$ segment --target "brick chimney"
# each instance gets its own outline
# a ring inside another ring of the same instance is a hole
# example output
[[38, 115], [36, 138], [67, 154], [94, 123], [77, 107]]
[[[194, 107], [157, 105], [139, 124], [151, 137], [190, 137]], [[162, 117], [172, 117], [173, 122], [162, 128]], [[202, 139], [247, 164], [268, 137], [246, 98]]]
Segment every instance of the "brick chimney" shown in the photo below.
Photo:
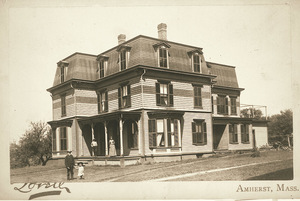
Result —
[[126, 40], [126, 35], [125, 34], [122, 34], [118, 35], [118, 43], [119, 45], [125, 42]]
[[158, 38], [163, 40], [167, 40], [167, 25], [164, 23], [162, 23], [157, 26], [158, 30]]

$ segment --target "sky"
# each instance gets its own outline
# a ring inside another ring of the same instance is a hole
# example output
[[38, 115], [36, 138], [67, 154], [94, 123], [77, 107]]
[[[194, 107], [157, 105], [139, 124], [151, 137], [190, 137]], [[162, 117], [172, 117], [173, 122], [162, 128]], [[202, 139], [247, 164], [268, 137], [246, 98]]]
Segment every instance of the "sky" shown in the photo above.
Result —
[[7, 118], [9, 123], [10, 141], [19, 139], [25, 132], [31, 121], [42, 121], [46, 122], [52, 120], [52, 101], [50, 93], [45, 90], [52, 86], [57, 65], [57, 62], [76, 52], [88, 53], [97, 55], [117, 45], [117, 36], [124, 33], [128, 40], [138, 35], [157, 37], [157, 25], [162, 22], [167, 24], [167, 34], [168, 40], [203, 48], [205, 60], [213, 62], [235, 66], [240, 88], [245, 88], [241, 95], [241, 104], [267, 105], [268, 115], [276, 114], [283, 110], [292, 108], [292, 94], [291, 35], [290, 7], [286, 4], [240, 5], [162, 6], [122, 6], [118, 7], [98, 4], [93, 6], [25, 6], [11, 7], [8, 12], [8, 80], [7, 89], [9, 93]]

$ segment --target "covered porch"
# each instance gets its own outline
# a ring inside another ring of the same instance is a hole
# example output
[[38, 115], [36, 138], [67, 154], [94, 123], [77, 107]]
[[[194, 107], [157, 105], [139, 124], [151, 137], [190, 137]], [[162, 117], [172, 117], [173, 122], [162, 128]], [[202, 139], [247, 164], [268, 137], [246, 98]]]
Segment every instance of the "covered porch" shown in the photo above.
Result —
[[253, 136], [252, 129], [252, 123], [253, 119], [251, 118], [224, 117], [213, 117], [213, 148], [215, 151], [232, 150], [239, 150], [252, 149], [255, 137]]
[[94, 161], [104, 160], [107, 161], [107, 157], [110, 155], [109, 150], [109, 140], [112, 139], [115, 141], [115, 145], [116, 151], [117, 156], [136, 156], [141, 155], [142, 151], [141, 146], [142, 142], [140, 142], [141, 138], [141, 122], [140, 118], [142, 113], [138, 111], [117, 111], [119, 112], [101, 114], [89, 117], [81, 117], [77, 119], [81, 132], [81, 139], [78, 144], [79, 157], [87, 157], [92, 156], [92, 151], [91, 142], [95, 138], [98, 145], [95, 153], [95, 157]]

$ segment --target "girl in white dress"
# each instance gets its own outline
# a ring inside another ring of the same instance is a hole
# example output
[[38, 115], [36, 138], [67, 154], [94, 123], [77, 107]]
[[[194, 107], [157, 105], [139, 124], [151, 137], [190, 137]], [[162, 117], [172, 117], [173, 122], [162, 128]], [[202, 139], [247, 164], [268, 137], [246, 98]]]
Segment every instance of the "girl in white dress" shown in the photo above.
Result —
[[78, 175], [79, 179], [85, 179], [83, 178], [84, 174], [84, 167], [82, 162], [79, 162], [78, 165]]

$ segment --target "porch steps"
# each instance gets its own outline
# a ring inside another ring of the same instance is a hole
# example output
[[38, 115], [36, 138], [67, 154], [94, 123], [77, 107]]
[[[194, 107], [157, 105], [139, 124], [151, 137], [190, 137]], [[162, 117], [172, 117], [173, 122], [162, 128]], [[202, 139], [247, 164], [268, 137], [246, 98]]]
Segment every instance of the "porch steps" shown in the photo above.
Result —
[[98, 156], [94, 157], [86, 157], [78, 158], [76, 161], [76, 165], [78, 162], [82, 162], [85, 166], [90, 166], [95, 165], [100, 166], [104, 166], [108, 165], [126, 167], [124, 166], [132, 165], [136, 165], [141, 163], [141, 157], [117, 157], [119, 156], [113, 157]]

